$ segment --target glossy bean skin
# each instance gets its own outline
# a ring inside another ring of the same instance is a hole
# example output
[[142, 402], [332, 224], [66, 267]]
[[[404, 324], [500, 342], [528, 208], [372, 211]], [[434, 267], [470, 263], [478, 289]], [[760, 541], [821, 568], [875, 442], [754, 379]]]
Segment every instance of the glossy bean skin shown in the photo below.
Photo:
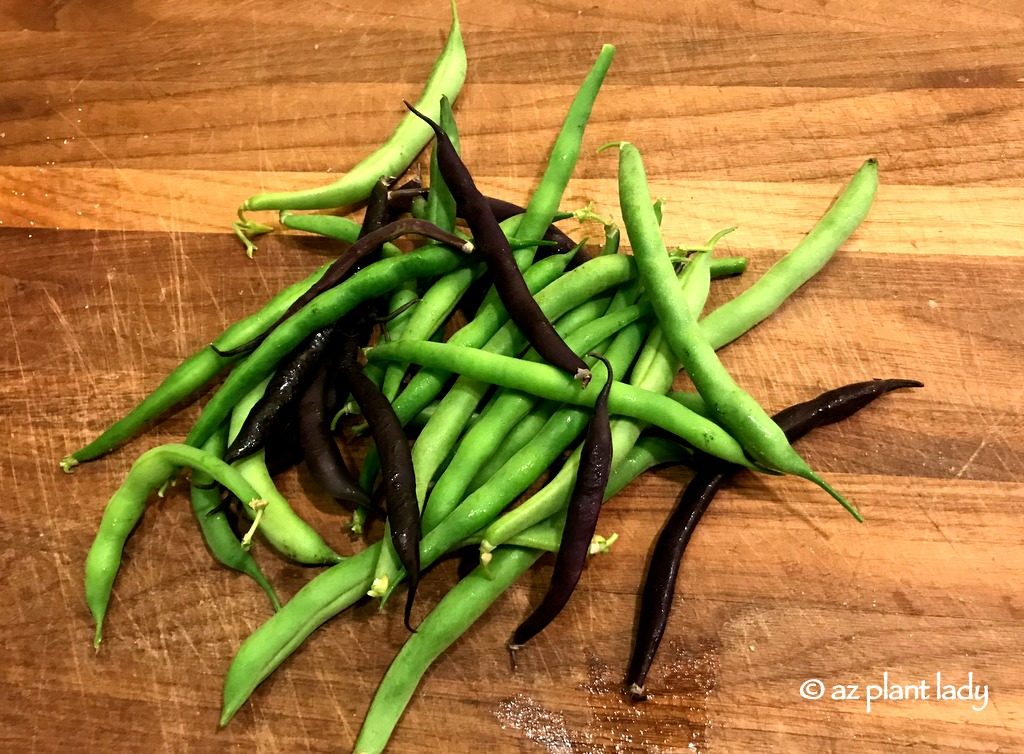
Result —
[[567, 603], [580, 580], [593, 537], [612, 468], [612, 442], [608, 404], [610, 390], [614, 377], [612, 366], [605, 361], [606, 375], [604, 386], [598, 396], [581, 450], [581, 461], [569, 503], [561, 542], [548, 588], [541, 602], [515, 630], [509, 645], [512, 651], [519, 649], [548, 626], [558, 615]]
[[262, 395], [249, 412], [239, 430], [234, 435], [225, 453], [225, 461], [230, 464], [261, 449], [266, 445], [268, 438], [280, 425], [279, 417], [296, 408], [302, 396], [320, 368], [328, 351], [337, 345], [339, 339], [337, 327], [333, 325], [314, 333], [286, 358], [274, 373]]
[[[675, 594], [675, 587], [684, 551], [697, 525], [720, 487], [742, 469], [699, 454], [692, 460], [697, 472], [682, 493], [673, 512], [666, 521], [656, 541], [644, 581], [638, 613], [639, 620], [626, 680], [627, 691], [634, 700], [645, 700], [645, 683], [666, 628]], [[875, 380], [845, 386], [825, 393], [812, 400], [791, 406], [776, 414], [774, 419], [785, 432], [789, 441], [796, 441], [814, 429], [846, 419], [883, 395], [896, 389], [922, 387], [921, 383], [908, 380]]]
[[298, 407], [299, 419], [299, 438], [305, 461], [310, 473], [323, 490], [334, 499], [355, 506], [368, 506], [372, 503], [365, 491], [359, 486], [357, 478], [349, 469], [330, 431], [330, 417], [327, 412], [328, 374], [329, 364], [323, 364], [303, 394]]
[[381, 460], [385, 496], [387, 501], [387, 520], [390, 545], [409, 577], [409, 587], [404, 616], [405, 625], [412, 632], [411, 614], [419, 578], [420, 560], [420, 512], [416, 497], [416, 484], [414, 468], [407, 439], [391, 404], [376, 386], [363, 373], [358, 361], [359, 335], [348, 332], [341, 365], [342, 373], [368, 424]]

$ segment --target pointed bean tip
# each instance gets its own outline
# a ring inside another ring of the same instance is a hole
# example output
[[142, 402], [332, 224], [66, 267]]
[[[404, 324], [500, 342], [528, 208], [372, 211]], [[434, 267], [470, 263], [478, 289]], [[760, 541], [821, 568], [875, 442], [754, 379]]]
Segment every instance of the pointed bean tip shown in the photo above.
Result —
[[237, 710], [237, 706], [233, 705], [228, 705], [225, 701], [218, 723], [218, 728], [222, 729], [226, 727], [232, 719]]
[[60, 460], [59, 464], [63, 472], [67, 474], [72, 473], [73, 469], [80, 463], [73, 455], [69, 455]]

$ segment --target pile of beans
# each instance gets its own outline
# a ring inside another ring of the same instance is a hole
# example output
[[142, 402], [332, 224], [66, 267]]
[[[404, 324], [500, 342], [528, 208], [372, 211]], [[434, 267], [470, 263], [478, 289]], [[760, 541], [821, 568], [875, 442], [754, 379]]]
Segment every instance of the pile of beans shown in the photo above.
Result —
[[[61, 462], [66, 471], [111, 450], [224, 375], [183, 444], [162, 445], [142, 454], [108, 504], [86, 563], [86, 596], [99, 644], [123, 550], [151, 495], [189, 468], [192, 507], [208, 549], [219, 562], [251, 577], [267, 594], [276, 612], [239, 647], [225, 679], [221, 725], [225, 725], [250, 695], [316, 628], [367, 596], [384, 600], [405, 581], [405, 624], [412, 632], [381, 682], [354, 747], [359, 752], [382, 751], [426, 669], [546, 552], [557, 553], [547, 594], [508, 640], [513, 655], [554, 620], [573, 594], [589, 555], [606, 551], [615, 539], [596, 536], [601, 505], [646, 470], [665, 463], [690, 465], [696, 472], [657, 538], [643, 591], [638, 629], [623, 691], [639, 702], [667, 622], [684, 548], [717, 490], [739, 470], [793, 474], [817, 484], [860, 520], [858, 510], [813, 471], [790, 444], [810, 430], [845, 418], [891, 390], [920, 385], [910, 380], [878, 380], [847, 385], [771, 416], [729, 376], [715, 352], [760, 323], [823, 267], [866, 215], [877, 188], [877, 164], [868, 159], [805, 238], [734, 299], [704, 315], [712, 279], [745, 271], [746, 259], [713, 256], [721, 232], [702, 247], [668, 250], [661, 236], [661, 206], [650, 197], [641, 152], [627, 141], [606, 146], [618, 150], [619, 204], [632, 254], [620, 253], [618, 227], [603, 219], [605, 241], [598, 254], [569, 239], [554, 223], [570, 217], [593, 221], [594, 211], [560, 212], [563, 193], [579, 157], [586, 123], [615, 52], [605, 45], [569, 108], [542, 178], [525, 209], [485, 195], [462, 160], [452, 105], [465, 77], [466, 59], [454, 6], [451, 33], [420, 98], [386, 143], [338, 181], [320, 189], [257, 195], [243, 202], [234, 228], [252, 256], [254, 236], [272, 230], [245, 213], [276, 209], [282, 226], [334, 239], [347, 250], [188, 357], [132, 412]], [[385, 517], [385, 535], [348, 559], [338, 556], [277, 490], [273, 476], [303, 460], [325, 495], [352, 510], [354, 532], [363, 533], [367, 516]], [[422, 568], [466, 545], [479, 545], [481, 562], [418, 621], [414, 600]], [[326, 568], [283, 606], [250, 551], [255, 536], [289, 560]], [[374, 444], [359, 472], [349, 469], [338, 446], [337, 422], [359, 414]], [[428, 186], [395, 180], [434, 138]], [[339, 215], [296, 212], [344, 207], [366, 203], [361, 224]], [[239, 537], [226, 514], [236, 504], [252, 522]], [[681, 367], [697, 392], [670, 392]], [[426, 242], [404, 253], [390, 242], [412, 235]], [[557, 464], [557, 473], [524, 500], [520, 497]], [[467, 321], [445, 340], [459, 315]]]

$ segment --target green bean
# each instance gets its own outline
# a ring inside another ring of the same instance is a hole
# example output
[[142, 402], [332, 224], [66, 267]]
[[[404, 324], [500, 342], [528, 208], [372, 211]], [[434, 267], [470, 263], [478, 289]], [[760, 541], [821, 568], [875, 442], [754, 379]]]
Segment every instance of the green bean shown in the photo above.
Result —
[[[406, 426], [417, 431], [421, 430], [423, 427], [435, 413], [439, 405], [439, 401], [435, 401], [428, 406], [408, 423]], [[468, 426], [473, 426], [480, 418], [480, 413], [475, 413], [469, 418]]]
[[708, 418], [713, 418], [710, 409], [699, 394], [687, 391], [673, 391], [668, 394], [670, 398], [683, 405], [692, 411]]
[[[517, 453], [497, 472], [493, 478], [471, 494], [434, 529], [426, 533], [424, 540], [431, 547], [444, 551], [451, 548], [456, 541], [488, 523], [509, 503], [538, 479], [541, 475], [583, 431], [589, 419], [590, 412], [580, 408], [566, 407], [552, 414], [534, 442]], [[602, 348], [614, 371], [624, 372], [635, 356], [649, 327], [643, 321], [633, 323], [622, 329], [607, 348]], [[385, 571], [379, 561], [371, 596], [389, 595], [398, 582], [401, 573], [397, 566]], [[603, 380], [604, 364], [598, 363], [595, 379]], [[595, 391], [588, 391], [592, 404]], [[436, 536], [441, 540], [430, 539]]]
[[[581, 406], [592, 406], [596, 395], [563, 379], [556, 368], [464, 347], [428, 342], [402, 342], [377, 345], [366, 353], [371, 361], [408, 361], [428, 366], [446, 364], [464, 376], [504, 387], [533, 393], [541, 397]], [[613, 414], [623, 414], [660, 427], [709, 454], [751, 468], [739, 445], [726, 431], [666, 396], [619, 382], [614, 382], [610, 399], [610, 409]]]
[[[416, 117], [406, 115], [386, 142], [337, 181], [325, 186], [299, 191], [265, 193], [249, 197], [239, 208], [240, 222], [235, 224], [242, 237], [249, 228], [245, 216], [246, 211], [294, 209], [326, 209], [352, 205], [367, 198], [374, 183], [382, 176], [400, 176], [431, 138], [432, 131]], [[442, 95], [454, 101], [460, 90], [466, 74], [466, 59], [459, 21], [454, 0], [451, 2], [452, 22], [447, 41], [435, 63], [416, 107], [435, 119], [440, 116], [439, 105]]]
[[[413, 448], [413, 456], [416, 467], [417, 486], [421, 502], [440, 464], [452, 449], [470, 413], [475, 409], [488, 387], [486, 383], [462, 377], [458, 379], [441, 401], [438, 411], [425, 428]], [[550, 320], [555, 320], [573, 308], [630, 279], [633, 266], [625, 256], [598, 257], [565, 274], [536, 294], [535, 299], [543, 314]], [[526, 346], [526, 339], [513, 322], [508, 322], [493, 335], [483, 347], [485, 351], [502, 354], [516, 354]]]
[[[361, 229], [361, 225], [348, 218], [334, 215], [310, 214], [298, 214], [288, 211], [284, 211], [279, 214], [281, 224], [287, 228], [312, 233], [350, 244], [357, 240]], [[385, 242], [381, 248], [381, 256], [386, 259], [403, 255], [402, 250], [392, 242]]]
[[518, 421], [503, 439], [498, 448], [476, 473], [465, 491], [472, 493], [487, 481], [514, 455], [526, 445], [534, 440], [550, 417], [558, 407], [557, 402], [543, 401], [532, 411]]
[[367, 713], [354, 748], [356, 754], [371, 754], [382, 752], [423, 675], [436, 658], [467, 630], [507, 588], [519, 578], [542, 555], [540, 551], [509, 547], [496, 553], [487, 574], [480, 566], [454, 586], [407, 640], [384, 676]]
[[770, 315], [794, 292], [821, 269], [863, 220], [870, 207], [878, 186], [877, 161], [871, 158], [864, 163], [818, 222], [794, 249], [777, 262], [747, 290], [709, 314], [701, 323], [701, 333], [716, 349], [724, 346], [751, 329]]
[[215, 456], [199, 449], [181, 445], [169, 444], [156, 447], [141, 455], [133, 465], [121, 486], [108, 501], [96, 536], [87, 556], [85, 566], [85, 591], [87, 603], [96, 623], [94, 646], [98, 648], [101, 641], [103, 624], [127, 539], [143, 515], [149, 495], [168, 481], [177, 467], [186, 466], [203, 470], [238, 497], [248, 508], [260, 502], [259, 496], [240, 474]]
[[[413, 315], [418, 305], [417, 285], [415, 280], [408, 280], [397, 287], [389, 299], [388, 312], [387, 318], [383, 325], [386, 340], [393, 340], [399, 338]], [[396, 256], [402, 253], [397, 247], [393, 250], [382, 247], [381, 258], [388, 258]], [[367, 377], [379, 387], [385, 383], [383, 374], [378, 382], [371, 377]], [[398, 384], [389, 396], [389, 401], [397, 392]]]
[[[456, 203], [441, 174], [435, 149], [431, 156], [429, 171], [430, 180], [426, 219], [443, 229], [451, 231], [455, 229], [456, 219]], [[450, 102], [447, 97], [441, 96], [438, 122], [449, 138], [456, 151], [460, 151], [460, 138]]]
[[413, 218], [425, 220], [427, 218], [428, 208], [427, 200], [420, 196], [412, 198], [410, 205], [409, 213]]
[[[185, 360], [168, 375], [158, 387], [124, 417], [106, 429], [102, 434], [87, 445], [62, 459], [60, 465], [65, 472], [69, 472], [80, 463], [93, 460], [109, 452], [138, 433], [143, 427], [196, 393], [215, 378], [227, 366], [238, 361], [241, 357], [228, 358], [219, 356], [210, 346], [205, 346]], [[276, 295], [258, 312], [229, 326], [213, 342], [217, 347], [228, 349], [246, 342], [263, 331], [269, 323], [274, 322], [288, 307], [323, 275], [327, 268], [326, 264], [304, 279], [286, 288]]]
[[679, 288], [682, 300], [687, 307], [691, 317], [697, 320], [704, 308], [710, 292], [711, 277], [710, 273], [711, 251], [703, 251], [690, 256], [679, 279]]
[[[217, 561], [226, 567], [247, 575], [266, 593], [274, 610], [280, 609], [280, 602], [274, 589], [250, 553], [242, 547], [223, 510], [220, 489], [213, 477], [200, 469], [193, 472], [190, 481], [190, 492], [191, 508], [209, 551]], [[224, 425], [202, 446], [204, 451], [216, 457], [222, 457], [227, 444], [228, 427]]]
[[[259, 525], [260, 532], [272, 547], [286, 557], [296, 562], [309, 565], [332, 564], [340, 561], [341, 557], [330, 548], [313, 528], [298, 516], [273, 482], [265, 462], [265, 453], [262, 449], [235, 462], [232, 466], [266, 503]], [[252, 408], [264, 393], [268, 378], [257, 385], [238, 401], [231, 413], [229, 436], [229, 442], [234, 439]]]
[[554, 218], [569, 180], [574, 170], [582, 145], [583, 136], [596, 98], [615, 54], [615, 48], [611, 45], [604, 45], [573, 100], [554, 143], [544, 173], [527, 206], [526, 211], [516, 231], [517, 236], [527, 238], [541, 238]]
[[[468, 419], [488, 388], [487, 382], [460, 377], [441, 401], [439, 409], [424, 428], [412, 449], [418, 500], [422, 510], [430, 483], [451, 452]], [[536, 294], [536, 301], [544, 315], [553, 319], [613, 286], [628, 281], [633, 266], [626, 256], [607, 256], [594, 259], [566, 274]], [[525, 336], [509, 321], [484, 346], [485, 352], [514, 353], [526, 346]], [[398, 556], [385, 544], [381, 551], [372, 596], [380, 596], [386, 592], [399, 568]], [[402, 341], [389, 345], [416, 344], [426, 341]], [[444, 362], [435, 362], [432, 366], [445, 366]]]
[[[520, 547], [525, 547], [545, 552], [557, 552], [560, 544], [559, 531], [554, 527], [541, 523], [519, 534], [507, 544]], [[481, 539], [479, 534], [468, 537], [457, 544], [453, 550], [457, 550], [479, 545]]]
[[393, 289], [405, 280], [442, 274], [464, 264], [464, 255], [441, 247], [425, 247], [399, 257], [380, 260], [359, 271], [339, 286], [323, 293], [273, 331], [229, 376], [207, 404], [187, 438], [187, 444], [197, 446], [205, 442], [209, 435], [226, 417], [236, 402], [272, 372], [276, 364], [307, 336], [344, 316], [362, 303]]
[[613, 224], [605, 224], [604, 229], [605, 239], [601, 251], [601, 255], [615, 254], [618, 253], [621, 237], [621, 233], [618, 227]]
[[691, 315], [685, 298], [673, 279], [672, 267], [652, 208], [642, 158], [634, 146], [625, 142], [619, 145], [619, 196], [621, 210], [640, 275], [667, 342], [722, 425], [738, 438], [746, 452], [756, 461], [770, 468], [800, 476], [814, 482], [842, 504], [858, 520], [862, 520], [855, 508], [808, 466], [787, 440], [784, 433], [757, 402], [737, 385], [716, 355], [715, 349], [702, 333], [696, 318]]
[[[533, 395], [516, 391], [499, 391], [483, 412], [481, 419], [464, 434], [451, 461], [431, 492], [424, 511], [423, 522], [424, 532], [432, 529], [462, 500], [475, 472], [505, 440], [506, 428], [514, 426], [529, 412], [537, 401]], [[639, 307], [622, 308], [605, 316], [600, 316], [609, 302], [597, 300], [583, 304], [556, 322], [556, 329], [575, 353], [585, 354], [626, 325], [647, 312]], [[576, 321], [566, 322], [575, 312], [582, 312], [586, 324], [582, 328], [574, 326]], [[526, 355], [527, 360], [540, 361], [539, 355], [533, 352]], [[595, 310], [594, 304], [600, 305], [600, 310]]]
[[[441, 391], [452, 374], [445, 369], [421, 369], [393, 402], [394, 409], [403, 425], [421, 412]], [[448, 342], [469, 347], [482, 347], [509, 318], [496, 294], [485, 298], [473, 320], [450, 337]], [[559, 277], [571, 259], [570, 253], [550, 257], [540, 261], [526, 270], [524, 277], [531, 292], [539, 291]], [[360, 481], [365, 489], [371, 489], [379, 467], [375, 449], [371, 448], [366, 457], [360, 475]]]
[[[605, 494], [606, 501], [612, 498], [642, 474], [653, 467], [670, 463], [688, 463], [693, 457], [693, 450], [681, 444], [655, 436], [640, 436], [625, 457], [615, 464]], [[513, 537], [510, 541], [519, 541], [520, 534]], [[524, 531], [529, 531], [542, 524], [537, 524]]]
[[223, 691], [223, 706], [219, 726], [226, 725], [258, 685], [282, 662], [317, 628], [329, 619], [365, 596], [372, 579], [373, 570], [381, 544], [377, 542], [351, 557], [317, 575], [246, 639], [237, 652], [225, 676]]
[[[221, 726], [225, 726], [249, 697], [254, 689], [282, 663], [321, 625], [358, 601], [370, 586], [374, 566], [380, 546], [377, 542], [356, 555], [318, 574], [276, 613], [255, 630], [243, 643], [234, 657], [225, 677]], [[621, 489], [627, 485], [641, 471], [649, 467], [640, 457], [631, 462], [632, 454], [622, 463], [623, 471], [613, 471], [608, 489]], [[421, 545], [421, 564], [425, 569], [446, 552], [439, 546], [447, 543], [435, 533], [428, 536]], [[642, 439], [635, 453], [657, 458], [668, 456], [655, 449], [644, 450]], [[521, 531], [523, 539], [543, 536], [538, 528]], [[538, 527], [551, 528], [553, 522], [541, 522]], [[446, 538], [460, 543], [465, 537], [451, 537]], [[446, 527], [443, 522], [436, 532]]]

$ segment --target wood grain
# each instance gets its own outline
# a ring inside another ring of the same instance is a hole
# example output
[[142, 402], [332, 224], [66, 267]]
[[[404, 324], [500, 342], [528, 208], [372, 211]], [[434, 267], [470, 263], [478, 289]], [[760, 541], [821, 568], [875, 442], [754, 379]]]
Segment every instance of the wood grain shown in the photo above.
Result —
[[[528, 752], [1014, 751], [1024, 748], [1024, 593], [1024, 392], [1021, 388], [1024, 170], [1024, 14], [1018, 2], [697, 2], [465, 3], [461, 10], [471, 71], [457, 110], [468, 160], [484, 186], [513, 200], [528, 197], [568, 100], [601, 41], [620, 48], [565, 203], [615, 211], [614, 160], [589, 148], [627, 135], [644, 149], [656, 194], [667, 197], [666, 235], [672, 243], [699, 242], [724, 225], [740, 225], [722, 248], [751, 256], [750, 274], [715, 286], [715, 302], [734, 294], [800, 238], [864, 157], [879, 157], [883, 184], [870, 217], [830, 266], [767, 322], [722, 353], [736, 378], [771, 409], [856, 378], [907, 376], [925, 381], [926, 389], [887, 397], [874, 408], [803, 443], [808, 459], [862, 508], [868, 522], [860, 527], [806, 482], [743, 476], [719, 497], [690, 546], [650, 703], [631, 706], [617, 692], [631, 637], [637, 590], [652, 538], [687, 474], [662, 470], [636, 482], [607, 508], [599, 528], [622, 536], [612, 553], [592, 562], [575, 602], [509, 673], [503, 642], [544, 589], [550, 561], [531, 572], [430, 671], [394, 738], [394, 752], [477, 750]], [[277, 2], [101, 4], [71, 0], [59, 3], [8, 2], [0, 10], [0, 317], [0, 488], [7, 499], [2, 568], [0, 748], [6, 751], [254, 751], [348, 751], [374, 688], [406, 634], [397, 615], [366, 604], [331, 622], [264, 684], [227, 730], [215, 731], [221, 680], [236, 646], [269, 615], [265, 599], [250, 583], [212, 564], [197, 535], [181, 489], [154, 501], [128, 547], [102, 652], [93, 654], [81, 585], [82, 563], [104, 504], [140, 451], [184, 435], [197, 411], [190, 406], [103, 460], [64, 476], [55, 462], [143, 398], [180, 359], [322, 261], [325, 249], [289, 235], [270, 236], [250, 263], [225, 229], [239, 200], [256, 189], [318, 185], [377, 145], [400, 115], [399, 98], [416, 94], [447, 26], [447, 4], [327, 3], [299, 11]], [[942, 675], [989, 685], [991, 702], [979, 713], [964, 702], [854, 702], [801, 700], [800, 682], [876, 683], [885, 671], [901, 683]], [[309, 497], [309, 480], [292, 471], [281, 488], [336, 549], [354, 552], [339, 512]], [[283, 595], [290, 596], [314, 575], [261, 549], [257, 555]], [[437, 602], [455, 576], [448, 562], [423, 581], [422, 609]]]

